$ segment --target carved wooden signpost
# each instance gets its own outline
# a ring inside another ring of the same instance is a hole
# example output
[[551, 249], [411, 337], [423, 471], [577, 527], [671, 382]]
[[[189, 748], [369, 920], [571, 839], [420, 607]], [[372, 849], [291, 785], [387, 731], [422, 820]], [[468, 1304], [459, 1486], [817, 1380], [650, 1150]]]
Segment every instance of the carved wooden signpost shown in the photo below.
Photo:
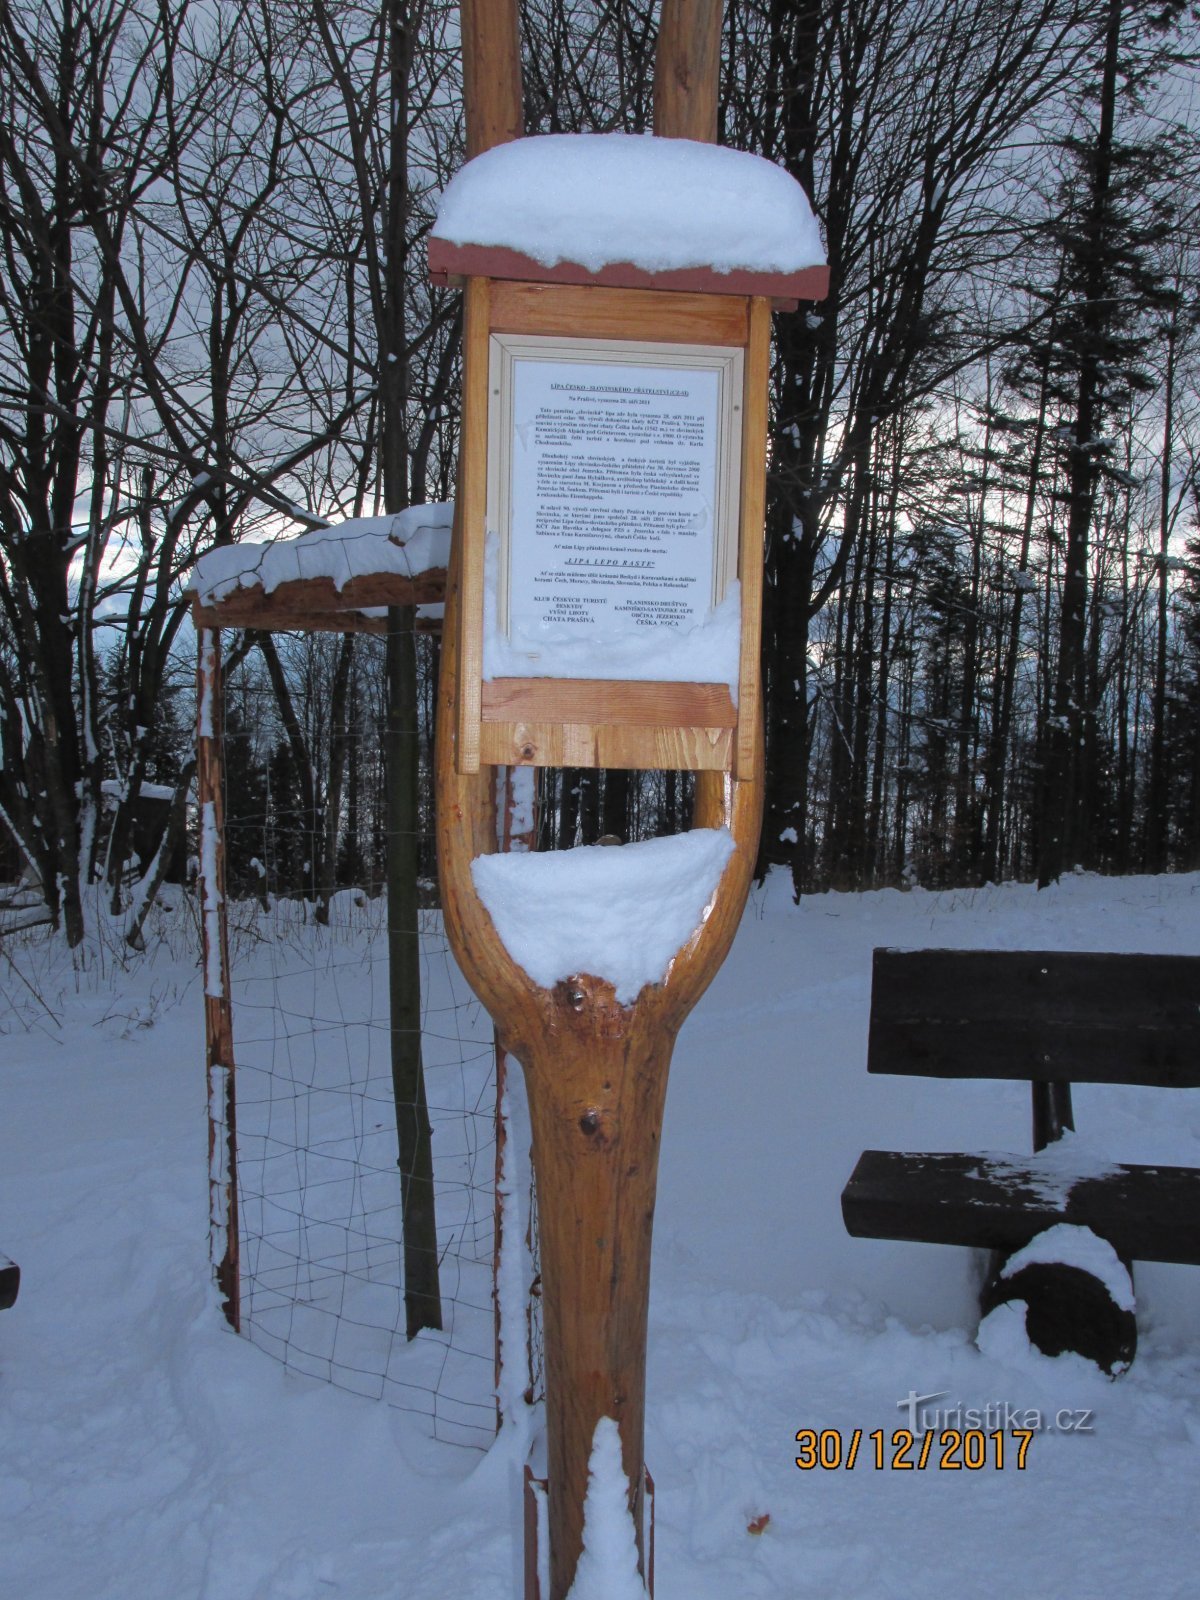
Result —
[[[677, 1031], [725, 958], [744, 905], [757, 850], [763, 795], [759, 661], [770, 316], [773, 305], [822, 297], [827, 275], [819, 256], [788, 268], [643, 265], [618, 259], [588, 266], [566, 254], [547, 265], [511, 244], [443, 230], [441, 217], [430, 244], [430, 275], [465, 288], [463, 424], [454, 541], [448, 585], [437, 733], [438, 844], [446, 930], [459, 963], [527, 1077], [538, 1188], [546, 1357], [550, 1593], [540, 1600], [565, 1600], [580, 1556], [589, 1459], [598, 1421], [616, 1420], [640, 1551], [645, 1371], [651, 1236], [667, 1072]], [[691, 770], [696, 773], [695, 829], [729, 829], [733, 849], [698, 923], [658, 980], [622, 1003], [611, 980], [581, 970], [538, 984], [507, 948], [477, 889], [471, 863], [496, 851], [496, 768], [519, 765]], [[720, 11], [716, 0], [665, 2], [659, 50], [655, 140], [635, 141], [651, 160], [663, 136], [714, 140]], [[521, 134], [516, 5], [479, 0], [462, 8], [469, 155], [482, 156]]]

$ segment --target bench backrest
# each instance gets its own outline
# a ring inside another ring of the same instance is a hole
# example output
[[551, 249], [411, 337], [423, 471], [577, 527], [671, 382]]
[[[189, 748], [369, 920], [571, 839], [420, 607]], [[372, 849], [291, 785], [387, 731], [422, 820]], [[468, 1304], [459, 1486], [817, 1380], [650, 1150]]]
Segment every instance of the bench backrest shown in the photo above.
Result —
[[1200, 1088], [1200, 957], [1087, 953], [876, 949], [874, 959], [868, 1062], [870, 1072], [941, 1077], [1028, 1080], [1034, 1082], [1101, 1082]]

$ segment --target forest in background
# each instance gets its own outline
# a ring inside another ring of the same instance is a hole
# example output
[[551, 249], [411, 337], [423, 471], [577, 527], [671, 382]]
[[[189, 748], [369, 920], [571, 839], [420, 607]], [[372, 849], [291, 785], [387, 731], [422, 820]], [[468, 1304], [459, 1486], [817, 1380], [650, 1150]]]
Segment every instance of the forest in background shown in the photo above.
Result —
[[[830, 298], [775, 317], [767, 526], [768, 805], [762, 861], [790, 869], [795, 890], [1055, 878], [1064, 870], [1157, 871], [1200, 868], [1200, 259], [1195, 6], [1115, 0], [853, 0], [841, 5], [728, 0], [722, 65], [721, 138], [784, 165], [808, 190], [828, 241]], [[83, 938], [91, 884], [136, 933], [159, 882], [187, 846], [195, 661], [182, 580], [205, 549], [452, 495], [458, 427], [459, 296], [426, 285], [424, 247], [440, 189], [463, 160], [457, 6], [434, 1], [273, 0], [238, 8], [131, 0], [0, 0], [0, 865], [9, 880], [23, 872], [73, 943]], [[407, 615], [391, 646], [357, 635], [231, 637], [227, 767], [231, 886], [240, 893], [309, 895], [319, 908], [338, 884], [383, 882], [387, 835], [386, 687], [411, 713], [425, 773], [438, 647]], [[650, 126], [656, 7], [647, 0], [523, 0], [526, 131], [644, 131]], [[610, 832], [627, 839], [686, 826], [690, 788], [683, 774], [551, 772], [542, 786], [542, 842], [566, 847]]]

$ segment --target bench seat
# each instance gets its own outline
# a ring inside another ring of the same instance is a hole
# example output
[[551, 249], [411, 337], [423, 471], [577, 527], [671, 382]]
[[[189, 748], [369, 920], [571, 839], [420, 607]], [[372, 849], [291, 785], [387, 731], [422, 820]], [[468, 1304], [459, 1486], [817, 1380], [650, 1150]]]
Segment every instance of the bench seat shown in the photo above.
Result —
[[1008, 1253], [1024, 1246], [1038, 1233], [1058, 1223], [1085, 1225], [1110, 1242], [1122, 1258], [1200, 1265], [1200, 1170], [1170, 1166], [1114, 1165], [1102, 1175], [1062, 1179], [1037, 1162], [995, 1153], [918, 1153], [869, 1150], [862, 1154], [841, 1198], [846, 1230], [853, 1236], [981, 1247]]

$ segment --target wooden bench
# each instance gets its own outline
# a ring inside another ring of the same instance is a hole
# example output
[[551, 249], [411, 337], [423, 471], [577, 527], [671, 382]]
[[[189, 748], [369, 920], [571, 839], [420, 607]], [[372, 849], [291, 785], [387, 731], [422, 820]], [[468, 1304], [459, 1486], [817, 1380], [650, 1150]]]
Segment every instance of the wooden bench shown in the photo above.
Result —
[[20, 1268], [6, 1256], [0, 1255], [0, 1310], [7, 1309], [13, 1305], [17, 1297], [20, 1280]]
[[[1030, 1081], [1032, 1089], [1033, 1146], [1038, 1155], [864, 1152], [841, 1197], [845, 1225], [852, 1236], [986, 1247], [997, 1254], [982, 1298], [985, 1311], [1026, 1287], [1055, 1299], [1051, 1320], [1073, 1324], [1060, 1348], [1081, 1349], [1098, 1314], [1094, 1298], [1084, 1305], [1079, 1273], [1026, 1272], [1008, 1282], [1000, 1277], [1007, 1257], [1059, 1222], [1085, 1226], [1110, 1243], [1125, 1263], [1140, 1260], [1200, 1264], [1200, 1170], [1176, 1167], [1083, 1163], [1074, 1168], [1049, 1148], [1074, 1126], [1070, 1085], [1083, 1082], [1200, 1088], [1200, 957], [1077, 953], [875, 950], [868, 1055], [870, 1073]], [[1136, 1336], [1131, 1311], [1124, 1337], [1130, 1360]], [[1032, 1307], [1027, 1328], [1035, 1338]]]

